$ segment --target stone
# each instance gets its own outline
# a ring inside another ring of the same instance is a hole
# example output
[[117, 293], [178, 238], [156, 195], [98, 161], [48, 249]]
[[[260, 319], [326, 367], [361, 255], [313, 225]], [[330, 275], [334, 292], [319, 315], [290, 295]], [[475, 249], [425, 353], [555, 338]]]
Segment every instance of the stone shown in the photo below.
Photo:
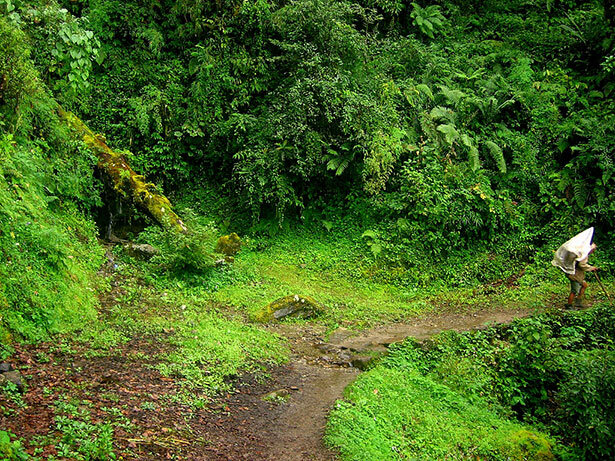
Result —
[[340, 349], [339, 347], [332, 344], [326, 343], [321, 343], [323, 342], [314, 344], [314, 347], [320, 351], [326, 354], [334, 352], [335, 353], [337, 353]]
[[369, 366], [374, 362], [374, 357], [367, 355], [356, 355], [351, 358], [350, 362], [351, 366], [358, 369], [363, 371], [369, 368]]
[[11, 364], [6, 362], [2, 362], [4, 363], [0, 363], [0, 373], [5, 373], [10, 371], [13, 369]]
[[296, 294], [280, 298], [270, 303], [254, 315], [254, 320], [261, 322], [266, 322], [278, 320], [288, 317], [302, 319], [308, 319], [322, 314], [325, 310], [324, 306], [309, 296], [301, 296]]
[[236, 233], [232, 233], [225, 236], [220, 237], [217, 242], [215, 250], [216, 253], [220, 253], [225, 255], [228, 257], [236, 255], [239, 251], [242, 243], [240, 237]]
[[274, 391], [270, 392], [262, 397], [262, 400], [275, 402], [286, 401], [290, 396], [290, 392], [286, 389], [279, 389]]
[[331, 333], [329, 338], [329, 342], [333, 344], [340, 344], [347, 339], [352, 336], [357, 335], [357, 332], [341, 327]]
[[13, 383], [17, 388], [19, 392], [23, 392], [24, 388], [24, 384], [20, 374], [18, 371], [10, 371], [0, 374], [0, 386], [8, 382]]
[[142, 244], [128, 243], [124, 245], [124, 248], [129, 255], [135, 258], [139, 259], [148, 260], [152, 257], [158, 253], [158, 250], [151, 245], [147, 244]]
[[352, 356], [350, 352], [345, 350], [341, 350], [338, 354], [338, 359], [340, 363], [341, 364], [346, 365], [351, 364], [351, 360]]

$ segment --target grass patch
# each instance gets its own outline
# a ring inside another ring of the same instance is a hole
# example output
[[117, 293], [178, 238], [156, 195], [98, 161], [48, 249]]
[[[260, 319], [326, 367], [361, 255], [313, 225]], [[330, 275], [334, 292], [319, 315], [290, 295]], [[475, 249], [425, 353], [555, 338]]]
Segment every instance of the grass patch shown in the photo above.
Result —
[[[426, 264], [423, 271], [428, 274], [447, 273], [451, 275], [429, 286], [412, 268], [389, 268], [386, 280], [382, 275], [386, 268], [364, 248], [359, 235], [288, 230], [284, 234], [266, 239], [248, 239], [232, 265], [216, 269], [200, 282], [208, 288], [211, 298], [223, 304], [238, 306], [250, 317], [275, 299], [294, 294], [312, 297], [328, 308], [320, 320], [332, 327], [342, 324], [363, 327], [381, 322], [406, 320], [428, 313], [445, 309], [460, 312], [470, 312], [481, 309], [540, 309], [548, 306], [546, 301], [558, 296], [564, 301], [569, 289], [569, 283], [562, 274], [551, 266], [548, 252], [538, 252], [535, 260], [513, 271], [514, 261], [505, 266], [500, 257], [497, 262], [501, 267], [491, 267], [490, 272], [495, 279], [488, 283], [479, 278], [481, 263], [490, 265], [488, 252], [468, 256], [467, 261], [457, 258]], [[595, 283], [587, 294], [602, 296]]]
[[174, 323], [176, 332], [170, 339], [170, 344], [176, 347], [174, 351], [161, 357], [165, 361], [157, 367], [163, 375], [184, 377], [193, 386], [203, 388], [209, 393], [216, 393], [230, 388], [229, 381], [237, 377], [242, 372], [264, 371], [267, 366], [280, 362], [285, 357], [285, 349], [280, 338], [256, 327], [244, 324], [240, 321], [224, 319], [220, 314], [212, 313], [189, 312], [183, 322]]
[[243, 373], [258, 372], [286, 360], [288, 352], [283, 339], [255, 325], [246, 324], [240, 316], [212, 301], [206, 288], [201, 284], [184, 283], [174, 277], [148, 272], [147, 267], [124, 255], [118, 250], [116, 271], [113, 275], [115, 288], [105, 295], [104, 315], [96, 322], [81, 330], [76, 339], [90, 348], [90, 355], [117, 354], [122, 345], [132, 340], [144, 341], [151, 350], [142, 358], [154, 362], [157, 369], [165, 376], [181, 378], [189, 387], [202, 389], [209, 396], [230, 389], [233, 380]]
[[503, 419], [483, 406], [471, 403], [445, 386], [437, 383], [413, 370], [400, 370], [379, 367], [361, 376], [346, 392], [347, 401], [338, 402], [331, 415], [326, 438], [328, 443], [340, 449], [343, 460], [382, 459], [486, 459], [500, 460], [515, 459], [550, 459], [551, 443], [544, 435]]

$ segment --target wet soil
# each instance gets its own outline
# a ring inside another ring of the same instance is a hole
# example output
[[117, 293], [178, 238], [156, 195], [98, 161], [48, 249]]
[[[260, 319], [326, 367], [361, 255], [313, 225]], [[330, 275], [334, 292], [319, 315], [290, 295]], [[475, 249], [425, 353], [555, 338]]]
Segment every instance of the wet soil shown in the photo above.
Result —
[[348, 330], [336, 330], [331, 336], [328, 342], [339, 347], [355, 351], [368, 351], [385, 352], [387, 347], [391, 344], [402, 341], [408, 337], [412, 337], [420, 341], [446, 330], [467, 331], [482, 329], [501, 324], [509, 323], [515, 319], [531, 315], [533, 311], [517, 309], [519, 310], [481, 311], [469, 314], [455, 314], [451, 313], [441, 316], [433, 316], [417, 319], [410, 323], [396, 323], [381, 326], [355, 333]]
[[[34, 436], [59, 435], [53, 433], [55, 413], [52, 403], [65, 394], [87, 404], [93, 423], [115, 421], [114, 447], [117, 457], [126, 460], [179, 459], [183, 460], [330, 461], [337, 457], [322, 442], [328, 411], [337, 399], [342, 398], [344, 389], [359, 373], [356, 358], [366, 354], [368, 358], [385, 351], [388, 346], [409, 336], [424, 340], [443, 330], [472, 330], [496, 323], [504, 323], [533, 313], [526, 310], [489, 310], [467, 314], [448, 313], [417, 319], [413, 322], [384, 325], [360, 332], [340, 328], [327, 337], [325, 327], [311, 324], [281, 324], [267, 327], [287, 338], [292, 350], [291, 363], [269, 370], [266, 380], [261, 376], [243, 376], [236, 381], [234, 391], [207, 402], [203, 408], [190, 407], [181, 397], [182, 387], [176, 380], [162, 376], [154, 369], [156, 355], [165, 347], [159, 338], [139, 338], [128, 342], [108, 356], [85, 358], [86, 350], [67, 352], [56, 344], [40, 344], [36, 346], [18, 346], [10, 361], [27, 379], [27, 390], [23, 397], [24, 407], [0, 394], [0, 427], [28, 440]], [[42, 459], [57, 454], [53, 439], [39, 437], [38, 448]], [[288, 399], [263, 400], [263, 395], [281, 389], [289, 395]]]

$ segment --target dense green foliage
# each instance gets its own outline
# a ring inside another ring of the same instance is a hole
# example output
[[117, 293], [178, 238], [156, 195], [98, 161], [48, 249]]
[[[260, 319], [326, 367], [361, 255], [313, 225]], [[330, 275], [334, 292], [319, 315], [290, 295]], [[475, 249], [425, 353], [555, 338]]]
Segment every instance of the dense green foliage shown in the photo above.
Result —
[[174, 1], [148, 7], [129, 2], [92, 1], [79, 8], [68, 6], [77, 17], [84, 18], [101, 42], [102, 61], [91, 75], [92, 97], [80, 104], [99, 128], [139, 152], [138, 164], [176, 188], [182, 180], [216, 182], [235, 204], [232, 214], [238, 226], [243, 215], [256, 219], [276, 215], [278, 221], [329, 206], [348, 208], [370, 219], [382, 238], [380, 255], [407, 265], [421, 252], [436, 255], [480, 241], [492, 241], [504, 232], [522, 242], [541, 242], [580, 224], [595, 223], [605, 233], [614, 221], [612, 202], [613, 99], [612, 28], [607, 9], [597, 2], [546, 4], [525, 1], [491, 2], [479, 11], [460, 1], [428, 6], [403, 2], [308, 0], [285, 2], [264, 0], [257, 2], [226, 2], [192, 5]]
[[40, 340], [52, 332], [71, 331], [96, 317], [93, 273], [101, 262], [101, 253], [97, 243], [95, 225], [82, 214], [98, 202], [93, 177], [93, 159], [80, 145], [72, 140], [55, 119], [55, 104], [39, 82], [38, 75], [28, 59], [29, 51], [23, 34], [2, 16], [0, 23], [0, 73], [3, 77], [0, 112], [0, 243], [2, 262], [0, 266], [0, 311], [3, 335], [7, 334], [5, 328], [29, 340]]
[[349, 214], [357, 216], [355, 228], [365, 233], [364, 248], [386, 264], [412, 269], [420, 259], [464, 258], [470, 245], [509, 254], [515, 262], [531, 260], [535, 248], [587, 225], [596, 224], [601, 242], [610, 242], [615, 215], [612, 203], [614, 134], [612, 8], [597, 1], [544, 4], [526, 1], [490, 2], [479, 10], [459, 0], [437, 4], [360, 0], [232, 1], [191, 4], [169, 0], [151, 4], [94, 0], [85, 2], [7, 2], [4, 6], [10, 20], [24, 30], [35, 47], [31, 57], [48, 86], [59, 91], [56, 98], [91, 120], [92, 125], [135, 153], [134, 164], [181, 194], [199, 184], [214, 187], [234, 228], [243, 231], [259, 221], [277, 225], [296, 218], [330, 221], [330, 215]]
[[[329, 429], [329, 441], [340, 448], [347, 459], [361, 459], [360, 454], [372, 450], [380, 454], [372, 459], [396, 459], [391, 451], [400, 453], [400, 458], [413, 455], [418, 450], [431, 450], [434, 458], [459, 451], [462, 458], [473, 452], [487, 459], [546, 459], [536, 453], [510, 454], [507, 447], [515, 444], [513, 420], [535, 425], [558, 439], [558, 444], [544, 439], [536, 445], [536, 450], [552, 445], [554, 454], [564, 459], [609, 459], [613, 457], [612, 435], [615, 430], [615, 408], [609, 396], [615, 388], [615, 357], [613, 353], [615, 314], [612, 304], [604, 304], [588, 312], [564, 315], [554, 314], [519, 320], [508, 326], [472, 333], [445, 333], [422, 345], [412, 341], [396, 346], [382, 364], [360, 377], [347, 394], [349, 402], [342, 402], [334, 412]], [[446, 438], [432, 438], [451, 419], [455, 421]], [[499, 429], [493, 433], [478, 435], [486, 423]], [[356, 431], [365, 431], [371, 435], [362, 437]], [[485, 414], [495, 422], [484, 422]], [[533, 435], [537, 442], [543, 436]], [[428, 436], [430, 445], [423, 446]]]

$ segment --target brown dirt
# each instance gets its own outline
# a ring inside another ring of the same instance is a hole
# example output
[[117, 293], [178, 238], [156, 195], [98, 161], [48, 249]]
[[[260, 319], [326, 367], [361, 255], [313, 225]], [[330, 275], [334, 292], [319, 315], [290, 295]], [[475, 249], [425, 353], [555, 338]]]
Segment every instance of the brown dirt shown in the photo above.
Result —
[[[255, 376], [244, 376], [236, 382], [235, 391], [208, 402], [205, 408], [197, 409], [182, 403], [180, 382], [160, 375], [153, 367], [153, 359], [164, 347], [158, 338], [137, 338], [120, 347], [111, 356], [85, 358], [86, 348], [67, 353], [56, 344], [18, 345], [10, 361], [27, 379], [27, 390], [23, 396], [24, 409], [0, 393], [0, 427], [28, 440], [35, 436], [53, 435], [54, 401], [66, 394], [87, 403], [92, 415], [92, 422], [119, 421], [104, 408], [116, 408], [127, 425], [114, 428], [115, 452], [120, 460], [150, 460], [171, 459], [192, 460], [327, 461], [335, 459], [335, 454], [324, 446], [322, 440], [328, 411], [337, 399], [342, 397], [344, 388], [357, 376], [358, 370], [349, 367], [353, 354], [386, 350], [387, 345], [410, 336], [423, 339], [445, 329], [464, 330], [481, 328], [488, 323], [502, 323], [532, 313], [524, 310], [491, 310], [468, 314], [451, 313], [419, 319], [411, 323], [385, 325], [361, 332], [339, 329], [326, 342], [324, 326], [281, 324], [269, 328], [288, 338], [293, 352], [290, 364], [269, 370], [269, 379], [263, 380]], [[286, 403], [266, 401], [261, 398], [271, 390], [289, 390], [290, 396]], [[42, 459], [57, 454], [52, 440], [41, 439]]]
[[518, 309], [496, 311], [488, 310], [467, 314], [451, 313], [441, 316], [431, 316], [417, 319], [411, 323], [399, 323], [389, 324], [358, 332], [344, 331], [334, 332], [328, 342], [342, 348], [357, 351], [369, 351], [384, 352], [390, 344], [402, 341], [408, 337], [412, 337], [420, 341], [446, 330], [463, 331], [477, 330], [500, 324], [509, 323], [515, 319], [531, 315], [533, 311]]
[[[132, 342], [110, 357], [77, 358], [81, 351], [68, 355], [61, 353], [52, 344], [43, 344], [36, 347], [19, 346], [10, 361], [27, 379], [27, 390], [23, 397], [26, 407], [20, 408], [0, 393], [0, 404], [5, 409], [0, 417], [0, 427], [28, 440], [49, 434], [55, 415], [53, 402], [63, 395], [87, 403], [92, 415], [92, 423], [118, 421], [103, 408], [118, 408], [133, 428], [115, 428], [116, 454], [126, 460], [184, 459], [189, 460], [331, 460], [335, 457], [321, 443], [328, 407], [342, 395], [343, 388], [357, 375], [356, 370], [310, 364], [303, 360], [270, 370], [270, 377], [264, 382], [247, 375], [237, 382], [235, 391], [209, 403], [205, 409], [194, 409], [172, 399], [180, 392], [179, 384], [153, 370], [150, 363], [134, 355], [136, 351], [146, 350], [149, 344]], [[267, 402], [261, 398], [273, 389], [288, 389], [291, 394], [287, 403]], [[46, 443], [42, 441], [42, 459], [57, 455], [53, 441]], [[48, 356], [50, 362], [36, 363], [42, 351]], [[144, 402], [154, 406], [154, 410], [142, 406]]]

